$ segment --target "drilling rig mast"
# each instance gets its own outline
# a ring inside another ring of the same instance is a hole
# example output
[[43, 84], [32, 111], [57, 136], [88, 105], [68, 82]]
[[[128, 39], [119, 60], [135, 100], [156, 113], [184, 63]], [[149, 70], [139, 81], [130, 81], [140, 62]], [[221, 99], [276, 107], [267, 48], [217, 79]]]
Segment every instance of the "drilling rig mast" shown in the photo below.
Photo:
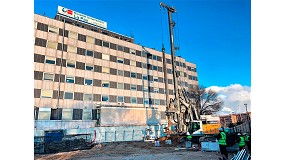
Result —
[[[166, 80], [165, 82], [164, 80], [166, 87], [165, 86], [166, 92], [166, 94], [167, 104], [165, 113], [167, 117], [168, 121], [168, 134], [171, 134], [171, 125], [175, 123], [175, 132], [172, 131], [172, 135], [174, 133], [179, 134], [183, 134], [188, 131], [189, 126], [192, 122], [201, 120], [197, 109], [191, 102], [191, 98], [187, 93], [184, 88], [180, 87], [180, 90], [178, 87], [178, 81], [177, 79], [178, 75], [176, 69], [176, 62], [174, 42], [173, 27], [175, 26], [175, 22], [172, 19], [172, 13], [176, 12], [175, 8], [174, 7], [170, 7], [161, 2], [160, 1], [160, 6], [161, 6], [167, 9], [168, 13], [169, 29], [170, 39], [171, 53], [172, 67], [172, 71], [173, 77], [175, 98], [169, 100], [168, 89]], [[166, 70], [165, 53], [164, 54], [165, 49], [163, 45], [162, 50], [163, 56], [164, 74], [164, 78], [167, 79], [166, 72]]]

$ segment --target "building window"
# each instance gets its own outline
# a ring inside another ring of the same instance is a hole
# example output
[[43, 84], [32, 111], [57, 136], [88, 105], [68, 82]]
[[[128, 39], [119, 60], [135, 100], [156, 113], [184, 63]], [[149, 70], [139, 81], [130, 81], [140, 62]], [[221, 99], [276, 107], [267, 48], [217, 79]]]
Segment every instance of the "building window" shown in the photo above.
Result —
[[136, 66], [136, 61], [130, 60], [130, 65], [132, 66]]
[[112, 43], [110, 43], [110, 48], [116, 50], [117, 46], [116, 44]]
[[74, 110], [71, 109], [63, 109], [62, 112], [62, 120], [72, 120], [72, 115], [73, 115], [72, 111]]
[[107, 60], [109, 61], [110, 59], [110, 55], [104, 54], [102, 54], [102, 59]]
[[77, 39], [77, 33], [70, 31], [69, 32], [68, 37], [71, 38]]
[[137, 90], [137, 86], [133, 84], [131, 84], [131, 90], [135, 90], [136, 91]]
[[67, 60], [67, 67], [74, 68], [75, 68], [75, 61], [69, 60]]
[[122, 63], [123, 64], [124, 63], [124, 59], [122, 58], [117, 57], [117, 63]]
[[92, 109], [83, 109], [83, 115], [82, 119], [85, 120], [92, 120]]
[[36, 37], [35, 40], [35, 45], [37, 46], [46, 47], [47, 43], [47, 40], [39, 38]]
[[92, 120], [99, 120], [100, 119], [100, 115], [101, 109], [92, 109]]
[[102, 40], [98, 39], [95, 38], [95, 44], [101, 46], [102, 46]]
[[142, 57], [147, 57], [147, 52], [142, 52]]
[[108, 102], [109, 100], [109, 96], [107, 95], [102, 95], [102, 102]]
[[191, 80], [192, 80], [192, 76], [190, 75], [188, 75], [188, 79]]
[[117, 75], [117, 69], [111, 68], [110, 69], [110, 74], [113, 75]]
[[64, 97], [64, 99], [73, 99], [73, 93], [71, 92], [65, 92]]
[[124, 83], [117, 83], [117, 88], [120, 89], [124, 89]]
[[132, 78], [136, 78], [136, 73], [132, 72], [131, 71], [131, 76]]
[[52, 96], [53, 90], [41, 90], [41, 98], [52, 98]]
[[144, 103], [145, 105], [149, 105], [149, 99], [144, 99]]
[[102, 73], [105, 73], [109, 74], [110, 72], [110, 68], [104, 67], [102, 67]]
[[59, 28], [59, 35], [62, 36], [63, 36], [64, 33], [64, 37], [68, 37], [69, 31], [68, 30], [64, 30], [64, 32], [63, 34], [63, 29]]
[[43, 75], [44, 79], [44, 80], [48, 80], [53, 81], [54, 77], [54, 74], [44, 73], [44, 77]]
[[167, 69], [167, 73], [170, 74], [172, 74], [172, 70], [171, 69]]
[[124, 96], [118, 96], [117, 99], [118, 102], [124, 102]]
[[45, 63], [50, 64], [55, 64], [55, 58], [54, 57], [50, 57], [46, 56], [45, 59]]
[[187, 66], [187, 70], [190, 71], [191, 71], [191, 67], [189, 66]]
[[107, 42], [103, 41], [103, 46], [109, 48], [110, 45], [109, 42]]
[[56, 109], [51, 109], [51, 113], [50, 120], [61, 120], [62, 118], [62, 108], [58, 108]]
[[166, 63], [171, 64], [171, 59], [167, 59], [166, 57]]
[[84, 94], [83, 99], [85, 101], [92, 101], [92, 99], [93, 95], [91, 94]]
[[82, 115], [83, 109], [73, 109], [73, 115], [72, 120], [82, 120]]
[[86, 40], [89, 44], [90, 43], [94, 44], [95, 38], [88, 36], [86, 36]]
[[142, 63], [142, 68], [146, 68], [145, 69], [147, 68], [147, 64], [146, 63]]
[[86, 70], [85, 69], [85, 63], [79, 62], [77, 60], [76, 65], [76, 69]]
[[136, 104], [137, 102], [137, 98], [135, 97], [131, 97], [131, 103]]
[[38, 120], [50, 120], [51, 108], [44, 108], [40, 107], [39, 110]]
[[117, 70], [117, 75], [124, 76], [124, 71], [122, 70]]
[[53, 49], [57, 49], [57, 43], [56, 42], [48, 41], [47, 43], [47, 47]]
[[86, 42], [86, 36], [81, 34], [78, 34], [78, 40], [81, 41]]
[[157, 66], [153, 66], [153, 70], [156, 70], [157, 72], [158, 68]]
[[86, 51], [86, 56], [94, 57], [93, 56], [93, 51], [87, 50]]
[[154, 88], [154, 93], [159, 93], [159, 88]]
[[160, 100], [158, 99], [154, 99], [154, 105], [160, 105]]
[[69, 83], [74, 83], [75, 82], [74, 79], [75, 79], [74, 76], [66, 76], [66, 82]]
[[143, 75], [142, 78], [143, 76], [143, 80], [148, 80], [148, 79], [147, 75]]
[[84, 84], [87, 85], [93, 85], [93, 80], [91, 79], [85, 79], [85, 80]]
[[89, 64], [86, 64], [85, 69], [86, 70], [93, 71], [94, 68], [93, 65]]
[[153, 80], [154, 82], [158, 82], [158, 77], [155, 77], [154, 75]]
[[117, 50], [122, 51], [124, 51], [123, 46], [117, 45]]
[[152, 59], [155, 60], [157, 60], [157, 56], [156, 55], [152, 55]]
[[110, 88], [109, 87], [109, 82], [107, 81], [102, 81], [102, 87]]
[[53, 26], [48, 26], [48, 32], [49, 32], [53, 33], [58, 34], [58, 28]]
[[136, 50], [132, 49], [130, 49], [130, 53], [134, 55], [136, 55]]

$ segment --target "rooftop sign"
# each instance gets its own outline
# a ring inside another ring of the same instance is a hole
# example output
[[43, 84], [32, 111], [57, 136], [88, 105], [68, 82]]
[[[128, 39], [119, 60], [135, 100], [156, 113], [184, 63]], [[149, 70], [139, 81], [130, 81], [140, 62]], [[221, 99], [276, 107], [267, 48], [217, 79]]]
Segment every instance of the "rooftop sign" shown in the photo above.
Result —
[[103, 21], [88, 16], [75, 11], [69, 9], [64, 7], [58, 6], [58, 11], [57, 13], [70, 17], [74, 19], [82, 21], [93, 25], [101, 27], [105, 29], [107, 28], [107, 23]]

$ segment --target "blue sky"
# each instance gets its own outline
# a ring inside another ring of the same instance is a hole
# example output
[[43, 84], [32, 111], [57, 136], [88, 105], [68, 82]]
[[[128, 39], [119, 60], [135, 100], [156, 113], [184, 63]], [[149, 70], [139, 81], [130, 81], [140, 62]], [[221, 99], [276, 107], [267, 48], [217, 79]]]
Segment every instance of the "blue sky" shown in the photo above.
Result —
[[136, 43], [153, 49], [160, 50], [163, 42], [167, 53], [170, 53], [169, 36], [167, 14], [166, 9], [160, 7], [159, 3], [162, 2], [169, 6], [173, 6], [178, 11], [173, 14], [173, 19], [176, 23], [174, 33], [174, 37], [175, 45], [180, 48], [175, 54], [197, 65], [198, 76], [199, 84], [207, 87], [214, 86], [228, 86], [232, 84], [239, 84], [245, 86], [251, 86], [251, 27], [250, 0], [171, 0], [167, 1], [153, 0], [87, 0], [34, 0], [34, 13], [45, 15], [54, 18], [58, 5], [62, 6], [107, 22], [107, 29], [121, 34], [129, 36], [133, 35]]

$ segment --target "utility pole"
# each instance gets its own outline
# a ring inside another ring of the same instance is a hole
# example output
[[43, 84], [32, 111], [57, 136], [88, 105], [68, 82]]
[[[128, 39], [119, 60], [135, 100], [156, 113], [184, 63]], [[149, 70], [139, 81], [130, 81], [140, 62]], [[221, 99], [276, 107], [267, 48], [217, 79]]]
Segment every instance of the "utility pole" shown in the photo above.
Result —
[[[171, 51], [172, 67], [173, 78], [174, 88], [175, 95], [174, 104], [175, 104], [178, 111], [178, 112], [175, 113], [177, 118], [177, 130], [178, 132], [182, 132], [184, 130], [183, 125], [182, 119], [183, 117], [183, 113], [180, 113], [180, 108], [179, 97], [178, 88], [176, 68], [175, 57], [174, 37], [173, 34], [173, 27], [175, 26], [175, 22], [172, 19], [172, 13], [176, 12], [175, 8], [174, 7], [170, 7], [161, 2], [160, 1], [160, 6], [165, 7], [168, 11], [169, 30], [170, 38]], [[165, 83], [167, 83], [166, 81]]]

